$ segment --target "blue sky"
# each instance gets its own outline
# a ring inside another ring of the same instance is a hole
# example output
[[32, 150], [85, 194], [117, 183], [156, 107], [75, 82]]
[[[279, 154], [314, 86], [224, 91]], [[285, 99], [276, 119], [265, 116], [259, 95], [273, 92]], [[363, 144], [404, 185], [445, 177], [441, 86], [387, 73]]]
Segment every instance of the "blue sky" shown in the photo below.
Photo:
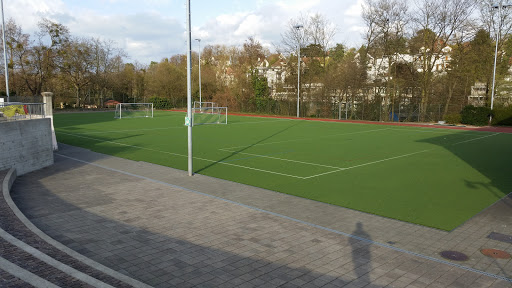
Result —
[[[185, 24], [186, 20], [186, 2], [181, 0], [19, 0], [4, 0], [4, 11], [6, 20], [12, 18], [21, 26], [25, 33], [33, 34], [37, 29], [37, 23], [42, 16], [67, 26], [75, 36], [91, 37], [114, 40], [117, 47], [123, 48], [129, 57], [128, 62], [137, 61], [144, 64], [177, 54], [186, 54]], [[361, 45], [364, 28], [360, 15], [362, 0], [259, 0], [249, 1], [227, 0], [208, 1], [204, 0], [191, 0], [192, 28], [192, 38], [202, 38], [201, 46], [212, 44], [241, 45], [249, 37], [253, 37], [271, 50], [281, 41], [281, 34], [285, 31], [288, 22], [302, 14], [321, 13], [337, 27], [337, 33], [333, 42], [353, 46]], [[195, 42], [193, 48], [197, 50], [197, 42]]]

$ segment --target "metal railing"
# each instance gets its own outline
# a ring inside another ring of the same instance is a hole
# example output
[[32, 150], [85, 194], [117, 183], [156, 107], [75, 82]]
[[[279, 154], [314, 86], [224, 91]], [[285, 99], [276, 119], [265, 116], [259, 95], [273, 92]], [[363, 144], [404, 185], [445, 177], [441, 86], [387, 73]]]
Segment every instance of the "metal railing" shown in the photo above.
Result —
[[0, 121], [9, 121], [24, 120], [45, 118], [45, 112], [44, 103], [33, 103], [11, 102], [0, 102]]

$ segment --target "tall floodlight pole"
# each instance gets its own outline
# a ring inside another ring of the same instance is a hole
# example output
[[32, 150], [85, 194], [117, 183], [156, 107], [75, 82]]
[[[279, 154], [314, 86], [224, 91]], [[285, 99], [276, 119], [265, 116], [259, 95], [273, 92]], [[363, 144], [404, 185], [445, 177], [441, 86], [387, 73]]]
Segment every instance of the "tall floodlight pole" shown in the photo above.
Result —
[[301, 40], [300, 29], [303, 28], [303, 25], [296, 25], [292, 27], [296, 29], [298, 33], [297, 34], [299, 38], [298, 45], [298, 77], [297, 96], [297, 118], [299, 118], [299, 114], [300, 108], [299, 110], [300, 102], [300, 63], [301, 61], [300, 56]]
[[7, 102], [10, 102], [9, 87], [9, 78], [8, 71], [7, 54], [6, 47], [5, 28], [4, 13], [3, 4], [3, 0], [0, 1], [2, 13], [2, 30], [3, 44], [4, 64], [5, 74], [6, 88]]
[[199, 47], [199, 54], [198, 52], [199, 58], [199, 103], [200, 101], [199, 107], [201, 110], [202, 103], [201, 86], [201, 47], [200, 43], [201, 39], [197, 38], [196, 41], [198, 41]]
[[501, 29], [502, 21], [501, 12], [502, 14], [502, 8], [512, 7], [512, 4], [503, 4], [499, 3], [501, 4], [496, 4], [491, 6], [492, 8], [497, 9], [498, 9], [498, 19], [499, 17], [498, 28], [496, 34], [496, 40], [494, 60], [493, 75], [493, 79], [491, 97], [491, 113], [489, 119], [489, 125], [491, 125], [492, 119], [492, 115], [493, 105], [495, 93], [496, 73], [497, 59], [498, 49], [498, 45], [500, 38]]
[[192, 114], [192, 92], [191, 70], [192, 66], [191, 55], [192, 48], [191, 41], [191, 19], [190, 0], [187, 0], [187, 108], [188, 130], [188, 175], [191, 176], [193, 175], [192, 137], [192, 127], [193, 123]]

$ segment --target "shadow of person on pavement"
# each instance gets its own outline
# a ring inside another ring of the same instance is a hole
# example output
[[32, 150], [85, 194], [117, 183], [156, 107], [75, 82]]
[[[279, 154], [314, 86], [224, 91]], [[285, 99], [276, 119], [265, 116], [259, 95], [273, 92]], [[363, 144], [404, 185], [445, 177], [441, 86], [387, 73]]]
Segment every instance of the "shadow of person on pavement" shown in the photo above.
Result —
[[[354, 266], [354, 271], [357, 278], [353, 282], [353, 284], [359, 284], [366, 287], [365, 285], [371, 284], [370, 273], [372, 269], [371, 261], [372, 261], [371, 253], [370, 249], [371, 245], [371, 237], [363, 228], [363, 224], [360, 222], [356, 222], [356, 230], [351, 234], [358, 237], [352, 237], [348, 240], [352, 250], [352, 262]], [[364, 238], [365, 240], [360, 239]]]

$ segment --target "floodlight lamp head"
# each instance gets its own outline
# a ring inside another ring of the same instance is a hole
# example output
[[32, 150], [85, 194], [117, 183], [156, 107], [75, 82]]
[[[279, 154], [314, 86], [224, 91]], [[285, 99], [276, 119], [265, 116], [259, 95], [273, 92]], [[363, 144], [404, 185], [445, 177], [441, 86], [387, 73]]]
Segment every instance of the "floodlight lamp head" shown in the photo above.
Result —
[[195, 40], [200, 42], [202, 40], [200, 38], [196, 38]]
[[292, 27], [296, 29], [298, 29], [296, 30], [303, 28], [303, 25], [296, 25]]

